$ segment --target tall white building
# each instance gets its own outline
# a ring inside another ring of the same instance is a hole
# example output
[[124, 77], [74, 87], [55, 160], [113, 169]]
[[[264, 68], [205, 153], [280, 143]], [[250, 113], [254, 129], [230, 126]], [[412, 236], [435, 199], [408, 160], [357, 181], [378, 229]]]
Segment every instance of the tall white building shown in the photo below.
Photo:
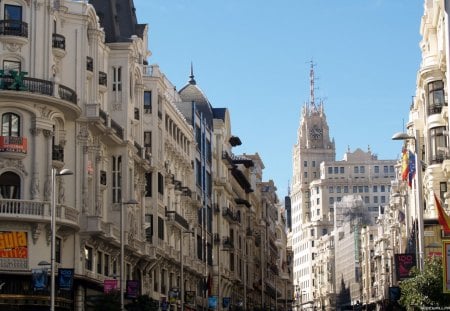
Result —
[[[335, 277], [325, 279], [328, 283], [321, 283], [316, 280], [315, 272], [322, 271], [317, 261], [319, 251], [323, 245], [330, 245], [326, 237], [330, 237], [335, 225], [334, 205], [342, 200], [345, 195], [356, 194], [361, 197], [366, 208], [377, 215], [379, 205], [387, 203], [390, 189], [390, 181], [395, 178], [395, 160], [379, 160], [369, 151], [365, 152], [360, 149], [345, 154], [343, 160], [335, 161], [335, 143], [330, 137], [324, 109], [322, 104], [316, 105], [314, 97], [314, 71], [311, 67], [311, 90], [310, 101], [303, 109], [302, 118], [298, 132], [298, 139], [293, 151], [293, 180], [291, 196], [292, 212], [292, 246], [294, 254], [294, 264], [295, 304], [298, 309], [311, 309], [318, 307], [332, 308], [336, 292], [333, 292]], [[332, 251], [328, 259], [323, 259], [323, 251], [320, 251], [320, 258], [326, 270], [326, 263], [334, 262]], [[323, 290], [322, 285], [328, 289]]]

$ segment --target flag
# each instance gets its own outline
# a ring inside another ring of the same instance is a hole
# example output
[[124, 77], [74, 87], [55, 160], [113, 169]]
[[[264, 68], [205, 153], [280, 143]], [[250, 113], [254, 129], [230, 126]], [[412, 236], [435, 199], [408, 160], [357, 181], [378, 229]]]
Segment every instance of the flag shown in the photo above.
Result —
[[408, 163], [408, 183], [409, 187], [412, 187], [412, 181], [414, 178], [416, 171], [415, 158], [415, 154], [410, 151], [409, 150]]
[[442, 226], [445, 233], [450, 233], [450, 216], [446, 214], [446, 213], [442, 207], [438, 198], [436, 195], [437, 194], [434, 194], [437, 212], [438, 214], [438, 220], [440, 225]]
[[405, 147], [402, 152], [402, 170], [401, 172], [402, 180], [405, 181], [408, 179], [408, 175], [409, 169], [408, 171], [409, 157], [409, 153], [407, 149]]

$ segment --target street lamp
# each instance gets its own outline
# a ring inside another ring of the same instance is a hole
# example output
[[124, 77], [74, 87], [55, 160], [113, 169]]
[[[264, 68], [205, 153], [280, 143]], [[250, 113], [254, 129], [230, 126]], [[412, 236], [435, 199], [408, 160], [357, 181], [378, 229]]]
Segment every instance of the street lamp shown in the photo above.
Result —
[[63, 176], [72, 175], [74, 174], [71, 170], [67, 169], [63, 169], [59, 171], [55, 168], [51, 168], [51, 189], [52, 193], [51, 204], [51, 261], [50, 265], [51, 273], [51, 287], [50, 300], [51, 298], [50, 306], [50, 310], [53, 311], [55, 310], [55, 272], [56, 240], [56, 176]]
[[184, 235], [182, 234], [189, 233], [194, 234], [194, 232], [189, 230], [180, 230], [180, 278], [181, 279], [180, 290], [181, 300], [180, 298], [181, 304], [181, 311], [184, 311], [184, 299], [185, 301], [184, 292], [185, 292], [184, 285], [184, 267], [183, 248], [183, 239]]
[[416, 169], [414, 186], [415, 194], [415, 206], [418, 225], [418, 256], [419, 270], [423, 272], [424, 264], [424, 230], [423, 211], [423, 207], [422, 200], [423, 202], [422, 191], [422, 171], [421, 162], [419, 158], [418, 149], [418, 131], [416, 131], [416, 136], [412, 136], [406, 133], [401, 132], [397, 133], [392, 136], [392, 140], [414, 140], [414, 144], [415, 162]]
[[126, 202], [122, 202], [120, 208], [121, 208], [120, 213], [120, 310], [123, 311], [124, 309], [124, 287], [125, 289], [124, 280], [124, 251], [125, 237], [124, 233], [125, 229], [124, 218], [124, 213], [125, 211], [124, 206], [129, 205], [135, 205], [139, 203], [136, 200], [132, 199]]

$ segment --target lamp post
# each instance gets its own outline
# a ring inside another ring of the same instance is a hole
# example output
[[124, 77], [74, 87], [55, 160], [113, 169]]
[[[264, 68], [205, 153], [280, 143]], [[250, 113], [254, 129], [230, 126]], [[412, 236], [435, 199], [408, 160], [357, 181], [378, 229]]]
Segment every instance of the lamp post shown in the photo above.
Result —
[[184, 235], [182, 234], [189, 233], [194, 234], [194, 232], [192, 231], [184, 230], [186, 231], [180, 230], [180, 284], [180, 291], [181, 299], [180, 297], [181, 305], [181, 311], [184, 311], [184, 304], [185, 300], [184, 293], [185, 295], [184, 280], [184, 267], [183, 248], [183, 239]]
[[68, 169], [63, 169], [59, 171], [55, 168], [51, 168], [51, 189], [52, 193], [51, 204], [51, 261], [50, 265], [51, 273], [51, 277], [50, 310], [55, 311], [55, 272], [56, 240], [56, 176], [62, 176], [73, 175], [72, 171]]
[[424, 264], [424, 227], [423, 214], [423, 210], [422, 181], [422, 173], [421, 162], [419, 158], [418, 150], [418, 131], [416, 131], [416, 136], [412, 136], [406, 133], [397, 133], [392, 136], [392, 140], [414, 140], [414, 144], [415, 162], [416, 169], [414, 185], [415, 195], [415, 206], [418, 225], [418, 238], [417, 236], [418, 244], [418, 256], [419, 270], [423, 272]]
[[125, 235], [124, 233], [125, 229], [125, 225], [124, 221], [125, 221], [124, 213], [125, 211], [124, 206], [131, 205], [135, 205], [139, 203], [136, 200], [132, 199], [130, 201], [124, 202], [121, 203], [120, 218], [120, 310], [123, 311], [124, 309], [124, 287], [125, 289], [124, 280], [124, 255]]

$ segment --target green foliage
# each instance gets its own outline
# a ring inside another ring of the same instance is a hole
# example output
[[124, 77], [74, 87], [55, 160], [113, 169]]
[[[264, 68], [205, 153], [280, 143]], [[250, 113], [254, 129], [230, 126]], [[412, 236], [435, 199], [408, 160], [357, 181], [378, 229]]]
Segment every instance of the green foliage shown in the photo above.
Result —
[[411, 272], [412, 277], [400, 283], [401, 293], [400, 304], [410, 310], [415, 310], [422, 307], [431, 307], [450, 306], [450, 294], [443, 294], [443, 275], [442, 258], [436, 256], [425, 259], [424, 270], [422, 273], [414, 267]]

